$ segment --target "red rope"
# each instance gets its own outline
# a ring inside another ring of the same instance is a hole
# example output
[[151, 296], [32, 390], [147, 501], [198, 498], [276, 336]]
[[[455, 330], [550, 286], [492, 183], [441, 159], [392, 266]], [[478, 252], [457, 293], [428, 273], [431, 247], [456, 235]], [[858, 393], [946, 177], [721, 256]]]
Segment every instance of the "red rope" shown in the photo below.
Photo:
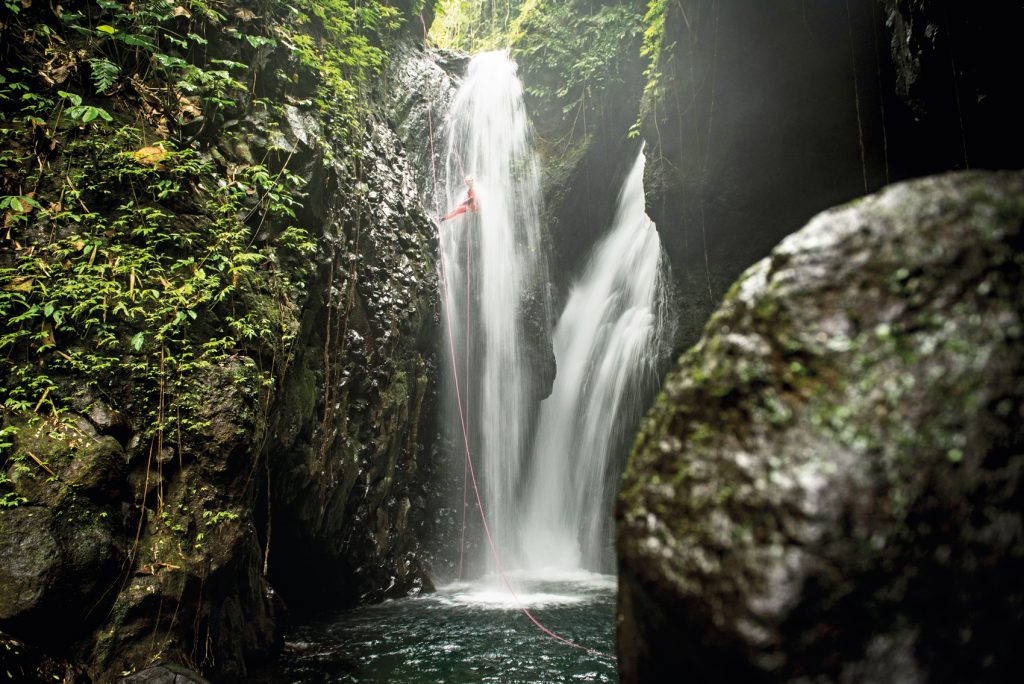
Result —
[[[453, 376], [465, 451], [465, 463], [469, 473], [473, 490], [486, 538], [500, 576], [519, 609], [540, 631], [552, 638], [568, 646], [582, 650], [594, 656], [615, 660], [615, 655], [596, 650], [574, 642], [554, 632], [539, 621], [521, 601], [507, 576], [490, 530], [480, 494], [472, 458], [466, 417], [463, 406], [451, 321], [447, 307], [449, 289], [446, 272], [443, 240], [439, 239], [439, 267], [444, 296], [446, 329], [453, 370]], [[430, 145], [435, 204], [438, 209], [437, 176], [434, 155], [432, 116], [432, 105], [428, 87], [427, 106], [428, 129]], [[427, 49], [427, 33], [424, 19], [421, 12], [420, 19], [423, 30], [425, 52]]]
[[[470, 295], [471, 289], [470, 285], [471, 273], [471, 247], [470, 242], [471, 234], [467, 234], [466, 239], [466, 296], [465, 300], [466, 320], [465, 334], [466, 360], [466, 376], [471, 377], [471, 324]], [[464, 477], [461, 538], [460, 543], [460, 554], [458, 579], [461, 581], [463, 577], [463, 563], [465, 543], [467, 499], [468, 454], [464, 462]], [[470, 386], [467, 384], [466, 411], [467, 432], [469, 428], [470, 404]]]

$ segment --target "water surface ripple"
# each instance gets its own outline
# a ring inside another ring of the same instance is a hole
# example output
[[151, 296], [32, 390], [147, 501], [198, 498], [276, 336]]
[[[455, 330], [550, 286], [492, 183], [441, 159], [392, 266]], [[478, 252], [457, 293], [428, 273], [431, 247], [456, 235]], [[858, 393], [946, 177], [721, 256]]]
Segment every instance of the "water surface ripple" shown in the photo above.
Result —
[[[268, 684], [356, 682], [399, 684], [491, 682], [525, 684], [565, 682], [617, 682], [615, 663], [559, 643], [538, 631], [524, 616], [508, 592], [495, 578], [479, 582], [452, 584], [426, 596], [391, 601], [347, 611], [331, 619], [298, 627], [286, 636], [285, 652], [272, 673], [259, 680]], [[585, 573], [576, 573], [541, 580], [534, 577], [513, 577], [521, 601], [550, 629], [591, 648], [613, 653], [615, 577]]]

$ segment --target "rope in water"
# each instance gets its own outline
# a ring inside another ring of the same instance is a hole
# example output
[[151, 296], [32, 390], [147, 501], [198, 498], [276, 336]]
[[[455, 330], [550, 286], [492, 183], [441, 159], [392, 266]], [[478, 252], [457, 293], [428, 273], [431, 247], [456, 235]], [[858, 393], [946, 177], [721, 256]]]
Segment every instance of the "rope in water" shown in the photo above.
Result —
[[[464, 445], [465, 461], [464, 468], [468, 471], [482, 524], [488, 544], [500, 576], [520, 611], [543, 633], [559, 642], [574, 648], [582, 650], [594, 656], [614, 660], [616, 656], [574, 642], [554, 632], [539, 621], [522, 602], [515, 591], [504, 569], [491, 532], [481, 499], [471, 452], [467, 421], [463, 407], [461, 386], [459, 378], [452, 326], [448, 308], [449, 289], [445, 265], [444, 244], [439, 235], [439, 268], [444, 297], [443, 302], [447, 335], [452, 364], [454, 384]], [[436, 214], [440, 214], [432, 119], [432, 102], [429, 86], [426, 90], [428, 129], [430, 147], [431, 167]], [[424, 51], [428, 51], [426, 26], [421, 12], [419, 18], [423, 29]], [[465, 530], [463, 526], [463, 538]]]

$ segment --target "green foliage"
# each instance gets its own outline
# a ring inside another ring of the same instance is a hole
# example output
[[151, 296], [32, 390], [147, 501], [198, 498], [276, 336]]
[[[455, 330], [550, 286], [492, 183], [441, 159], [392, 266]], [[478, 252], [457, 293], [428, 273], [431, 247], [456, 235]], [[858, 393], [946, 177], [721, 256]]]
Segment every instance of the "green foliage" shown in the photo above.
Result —
[[[128, 4], [106, 0], [96, 0], [101, 12], [100, 16], [69, 12], [60, 15], [66, 30], [84, 38], [86, 50], [93, 55], [86, 60], [90, 68], [90, 78], [97, 95], [103, 95], [115, 90], [128, 76], [140, 74], [173, 85], [160, 92], [162, 109], [175, 114], [180, 121], [186, 111], [194, 117], [202, 113], [214, 116], [237, 106], [239, 96], [246, 91], [246, 85], [231, 75], [231, 67], [214, 59], [199, 67], [200, 49], [208, 40], [191, 30], [180, 33], [175, 20], [187, 17], [190, 29], [198, 18], [215, 26], [225, 19], [223, 15], [198, 2], [186, 3], [192, 11], [183, 6], [158, 0], [141, 0]], [[112, 121], [103, 112], [86, 106], [86, 110], [71, 115], [86, 123], [99, 117], [106, 121]], [[245, 64], [229, 63], [245, 69]]]
[[[306, 184], [272, 148], [263, 159], [208, 148], [209, 139], [225, 139], [221, 124], [246, 120], [257, 108], [271, 130], [284, 118], [284, 100], [300, 108], [318, 108], [328, 139], [345, 140], [358, 132], [368, 113], [365, 95], [385, 64], [384, 45], [400, 23], [397, 9], [375, 0], [260, 0], [252, 5], [233, 0], [136, 0], [132, 3], [95, 0], [88, 3], [0, 7], [0, 57], [0, 270], [0, 509], [26, 502], [11, 480], [15, 473], [47, 474], [15, 438], [15, 425], [68, 423], [85, 398], [99, 399], [130, 416], [138, 436], [154, 450], [199, 440], [208, 426], [211, 392], [235, 391], [253, 411], [238, 421], [262, 429], [270, 389], [285, 365], [296, 326], [291, 313], [315, 264], [316, 241], [299, 219]], [[235, 514], [223, 510], [203, 517], [208, 527], [233, 519]], [[185, 534], [182, 518], [157, 517], [171, 533]], [[193, 530], [197, 550], [204, 533]]]
[[101, 94], [105, 93], [111, 89], [121, 74], [121, 67], [104, 57], [98, 57], [87, 60], [91, 67], [91, 76], [96, 92]]
[[596, 107], [596, 101], [603, 95], [626, 85], [622, 66], [630, 61], [630, 51], [634, 50], [642, 29], [641, 18], [630, 3], [602, 5], [593, 12], [582, 3], [562, 3], [551, 0], [528, 0], [512, 26], [513, 55], [530, 71], [528, 94], [537, 103], [558, 107], [562, 117], [572, 121]]
[[[25, 454], [13, 454], [7, 461], [6, 467], [0, 470], [0, 509], [12, 508], [28, 502], [25, 497], [18, 495], [8, 474], [9, 471], [24, 468]], [[14, 439], [18, 432], [18, 428], [12, 425], [8, 425], [0, 428], [0, 455], [11, 452], [14, 445]]]
[[[382, 46], [402, 22], [398, 9], [379, 0], [263, 0], [251, 9], [241, 3], [223, 2], [140, 0], [130, 3], [96, 0], [87, 7], [63, 9], [55, 26], [44, 23], [21, 26], [19, 16], [10, 21], [23, 30], [23, 41], [45, 33], [49, 65], [62, 64], [65, 70], [82, 65], [81, 76], [87, 76], [94, 93], [78, 93], [82, 101], [71, 103], [68, 115], [81, 124], [112, 123], [111, 110], [89, 100], [90, 95], [111, 96], [123, 89], [133, 90], [157, 110], [181, 125], [202, 116], [209, 121], [223, 120], [229, 111], [239, 109], [249, 100], [252, 66], [272, 51], [286, 51], [305, 69], [278, 73], [280, 78], [298, 90], [306, 90], [306, 81], [316, 83], [314, 102], [336, 127], [335, 133], [343, 136], [357, 129], [366, 112], [363, 93], [383, 67], [386, 56]], [[219, 42], [236, 42], [235, 52], [248, 56], [245, 62], [209, 58], [207, 47], [213, 33]], [[0, 81], [0, 98], [10, 88]], [[62, 71], [54, 81], [61, 83], [68, 71]], [[13, 34], [5, 27], [5, 37]]]
[[209, 527], [215, 526], [225, 521], [233, 521], [238, 519], [239, 515], [234, 512], [224, 510], [213, 512], [215, 511], [205, 510], [202, 515], [206, 525]]
[[[37, 413], [59, 417], [82, 385], [94, 396], [116, 397], [154, 440], [173, 433], [180, 438], [203, 428], [199, 418], [209, 372], [241, 355], [272, 362], [287, 346], [293, 333], [279, 313], [288, 308], [288, 293], [302, 293], [302, 282], [290, 282], [278, 265], [287, 260], [301, 279], [317, 246], [307, 230], [295, 223], [305, 181], [284, 166], [250, 162], [227, 170], [168, 140], [172, 128], [202, 118], [209, 128], [255, 102], [251, 91], [262, 57], [278, 51], [277, 61], [300, 66], [299, 70], [273, 74], [283, 91], [314, 92], [313, 102], [330, 122], [329, 135], [345, 137], [358, 128], [365, 113], [362, 94], [385, 64], [383, 43], [400, 24], [398, 9], [374, 0], [261, 0], [254, 9], [234, 2], [138, 0], [132, 3], [96, 0], [55, 11], [21, 12], [21, 3], [6, 3], [0, 20], [9, 46], [16, 41], [29, 52], [0, 69], [0, 200], [4, 257], [0, 261], [0, 386], [4, 414]], [[244, 392], [253, 393], [272, 382], [268, 370], [255, 378], [240, 373]], [[239, 55], [237, 60], [213, 58], [209, 53]], [[11, 441], [2, 439], [0, 452], [11, 449]]]
[[23, 195], [10, 195], [8, 196], [0, 196], [0, 211], [5, 210], [9, 210], [17, 214], [25, 214], [33, 208], [40, 208], [40, 205], [33, 198]]
[[666, 20], [669, 6], [668, 0], [649, 0], [647, 12], [644, 18], [645, 25], [641, 50], [641, 56], [646, 59], [646, 65], [644, 73], [645, 81], [644, 95], [649, 98], [660, 98], [661, 60], [661, 55], [664, 44]]
[[[39, 411], [43, 395], [56, 412], [62, 404], [58, 378], [77, 377], [100, 397], [117, 387], [128, 388], [138, 415], [146, 415], [149, 434], [202, 428], [188, 411], [168, 411], [168, 406], [197, 408], [209, 369], [241, 351], [257, 356], [288, 341], [288, 331], [275, 328], [270, 321], [246, 319], [245, 326], [234, 325], [228, 314], [241, 289], [251, 293], [265, 289], [258, 272], [269, 262], [268, 252], [254, 248], [250, 230], [242, 220], [249, 214], [293, 216], [294, 197], [284, 192], [298, 192], [296, 177], [284, 170], [272, 175], [264, 167], [251, 167], [234, 182], [218, 187], [212, 180], [212, 169], [191, 151], [167, 148], [159, 164], [145, 164], [138, 158], [139, 131], [123, 126], [108, 139], [81, 138], [68, 145], [64, 184], [58, 191], [65, 203], [38, 209], [38, 218], [53, 226], [50, 240], [19, 252], [13, 262], [0, 268], [0, 315], [8, 322], [0, 336], [6, 409], [14, 412]], [[202, 197], [187, 189], [203, 182], [217, 189]], [[192, 218], [185, 220], [171, 208], [186, 209]], [[255, 194], [261, 198], [254, 208], [245, 206]], [[282, 296], [270, 289], [265, 296]]]
[[84, 105], [82, 97], [76, 94], [63, 91], [58, 91], [58, 95], [72, 104], [66, 111], [67, 116], [84, 124], [88, 124], [99, 118], [108, 123], [113, 121], [113, 117], [104, 109], [99, 107]]
[[386, 56], [379, 43], [397, 29], [401, 23], [398, 10], [389, 5], [374, 1], [359, 3], [342, 0], [297, 0], [293, 7], [284, 3], [282, 8], [295, 13], [293, 26], [280, 27], [279, 32], [286, 45], [302, 64], [318, 75], [320, 82], [316, 92], [315, 103], [323, 114], [344, 134], [357, 127], [358, 120], [366, 114], [364, 102], [359, 97], [361, 91], [382, 69]]
[[436, 5], [436, 15], [428, 36], [440, 47], [473, 52], [507, 48], [511, 42], [511, 34], [516, 17], [536, 3], [535, 0], [502, 0], [498, 2], [491, 0], [439, 0]]

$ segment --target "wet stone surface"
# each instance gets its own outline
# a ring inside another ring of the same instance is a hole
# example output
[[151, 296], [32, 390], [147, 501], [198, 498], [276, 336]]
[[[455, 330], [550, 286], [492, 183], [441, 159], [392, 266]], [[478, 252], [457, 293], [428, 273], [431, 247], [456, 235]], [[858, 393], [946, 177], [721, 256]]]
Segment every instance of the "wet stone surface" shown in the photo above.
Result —
[[1018, 173], [961, 173], [908, 182], [818, 216], [740, 278], [694, 348], [682, 357], [642, 428], [620, 494], [618, 509], [622, 681], [662, 681], [686, 673], [691, 681], [1007, 681], [1019, 668], [1024, 607], [1021, 484], [1024, 448], [1019, 427], [1024, 419], [1024, 256], [1024, 176]]

